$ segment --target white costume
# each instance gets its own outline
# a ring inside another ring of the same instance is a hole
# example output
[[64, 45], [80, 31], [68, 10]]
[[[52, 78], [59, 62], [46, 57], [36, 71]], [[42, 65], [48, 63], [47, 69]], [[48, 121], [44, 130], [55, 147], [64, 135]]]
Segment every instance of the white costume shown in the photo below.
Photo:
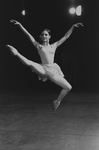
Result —
[[[64, 77], [64, 75], [62, 71], [61, 70], [61, 69], [58, 64], [54, 63], [54, 58], [56, 47], [57, 42], [55, 43], [50, 45], [49, 44], [47, 48], [45, 45], [45, 47], [42, 45], [38, 44], [37, 47], [38, 53], [40, 56], [42, 62], [41, 65], [44, 69], [46, 73], [46, 76], [39, 75], [39, 80], [45, 81], [48, 79], [46, 78], [55, 77], [53, 76], [58, 75]], [[33, 69], [32, 71], [34, 72]]]

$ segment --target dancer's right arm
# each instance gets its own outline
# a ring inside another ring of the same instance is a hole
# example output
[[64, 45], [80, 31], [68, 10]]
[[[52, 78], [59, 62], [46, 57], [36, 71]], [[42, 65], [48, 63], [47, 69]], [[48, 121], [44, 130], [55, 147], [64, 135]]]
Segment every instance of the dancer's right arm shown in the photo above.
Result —
[[10, 22], [14, 23], [14, 24], [19, 26], [21, 29], [27, 36], [35, 47], [38, 48], [39, 43], [35, 40], [33, 36], [23, 27], [21, 23], [15, 20], [10, 20]]

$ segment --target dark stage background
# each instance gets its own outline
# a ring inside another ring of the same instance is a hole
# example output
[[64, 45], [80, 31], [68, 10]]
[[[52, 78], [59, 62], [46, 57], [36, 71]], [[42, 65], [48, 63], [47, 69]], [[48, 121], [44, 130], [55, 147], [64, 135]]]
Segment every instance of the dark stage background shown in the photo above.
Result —
[[[20, 53], [30, 59], [39, 63], [40, 63], [40, 59], [35, 48], [31, 43], [24, 33], [21, 31], [19, 27], [14, 25], [10, 23], [10, 19], [14, 19], [22, 23], [22, 24], [34, 37], [39, 42], [39, 36], [41, 32], [45, 27], [51, 30], [52, 37], [50, 43], [52, 43], [61, 38], [69, 29], [74, 23], [81, 22], [84, 24], [84, 27], [75, 28], [72, 34], [68, 40], [62, 45], [57, 49], [55, 57], [55, 62], [60, 65], [65, 75], [67, 80], [73, 85], [73, 90], [84, 91], [92, 91], [94, 92], [99, 90], [99, 17], [98, 8], [99, 4], [98, 0], [94, 1], [86, 0], [77, 0], [73, 1], [67, 0], [1, 0], [0, 3], [0, 92], [17, 91], [50, 91], [55, 91], [60, 90], [60, 87], [49, 81], [42, 83], [40, 80], [39, 82], [36, 74], [32, 73], [31, 69], [23, 65], [17, 58], [13, 56], [5, 46], [7, 43], [17, 48]], [[80, 4], [82, 7], [82, 14], [80, 17], [76, 16], [72, 16], [68, 13], [68, 9], [72, 6], [72, 2], [76, 6]], [[27, 12], [26, 16], [22, 16], [21, 12], [23, 5]]]

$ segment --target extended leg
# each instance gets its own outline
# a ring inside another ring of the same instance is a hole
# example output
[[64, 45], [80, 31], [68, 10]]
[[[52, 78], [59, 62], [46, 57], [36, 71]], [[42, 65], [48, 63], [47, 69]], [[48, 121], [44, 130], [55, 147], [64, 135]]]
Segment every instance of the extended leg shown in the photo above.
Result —
[[17, 56], [22, 63], [30, 67], [30, 69], [31, 67], [33, 71], [39, 74], [44, 75], [45, 75], [45, 71], [41, 65], [30, 60], [29, 60], [19, 53], [13, 46], [7, 45], [7, 46], [13, 54], [13, 55]]

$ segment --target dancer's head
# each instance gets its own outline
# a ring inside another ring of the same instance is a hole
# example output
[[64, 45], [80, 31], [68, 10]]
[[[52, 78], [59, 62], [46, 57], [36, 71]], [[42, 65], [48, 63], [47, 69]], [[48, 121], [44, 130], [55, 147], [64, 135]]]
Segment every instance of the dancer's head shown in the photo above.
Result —
[[51, 39], [50, 30], [46, 29], [44, 29], [41, 33], [40, 37], [43, 43], [44, 42], [48, 42], [49, 44], [50, 37]]

